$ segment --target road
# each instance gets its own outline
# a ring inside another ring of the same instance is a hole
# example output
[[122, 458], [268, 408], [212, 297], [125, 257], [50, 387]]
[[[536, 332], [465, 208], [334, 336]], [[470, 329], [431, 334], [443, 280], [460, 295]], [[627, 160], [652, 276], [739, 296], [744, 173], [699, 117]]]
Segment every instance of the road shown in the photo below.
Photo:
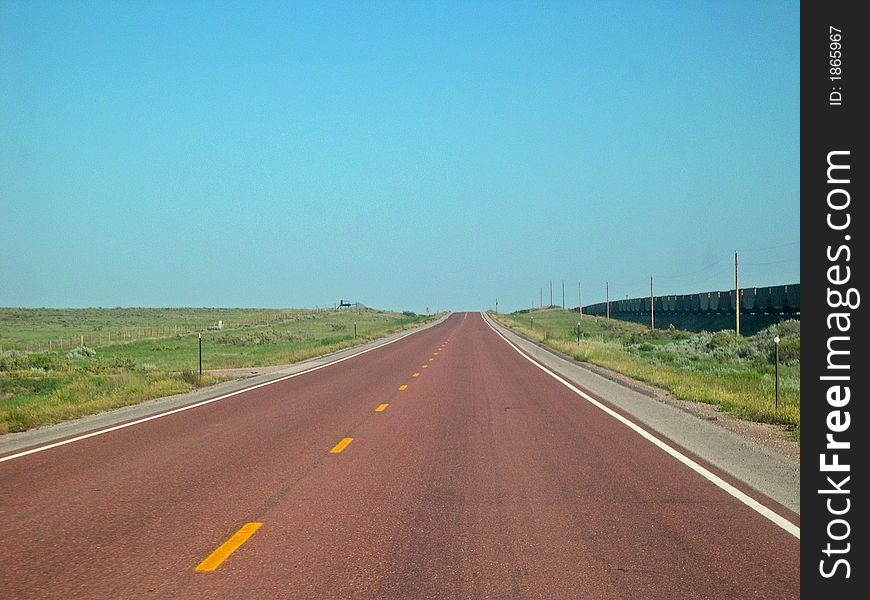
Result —
[[615, 598], [799, 598], [799, 538], [531, 363], [475, 313], [455, 313], [443, 323], [339, 363], [188, 410], [0, 462], [0, 598]]

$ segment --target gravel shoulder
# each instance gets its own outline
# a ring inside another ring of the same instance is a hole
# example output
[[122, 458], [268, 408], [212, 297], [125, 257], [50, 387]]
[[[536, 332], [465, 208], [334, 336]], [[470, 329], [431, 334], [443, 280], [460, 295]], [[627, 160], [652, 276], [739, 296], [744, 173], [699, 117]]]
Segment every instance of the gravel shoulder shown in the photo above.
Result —
[[546, 348], [566, 360], [571, 360], [586, 369], [610, 380], [635, 390], [659, 401], [673, 406], [741, 436], [752, 442], [778, 453], [791, 460], [800, 461], [800, 443], [788, 438], [788, 428], [779, 425], [742, 420], [726, 412], [719, 411], [714, 405], [677, 399], [670, 392], [650, 385], [609, 369], [588, 363], [581, 363], [555, 350]]

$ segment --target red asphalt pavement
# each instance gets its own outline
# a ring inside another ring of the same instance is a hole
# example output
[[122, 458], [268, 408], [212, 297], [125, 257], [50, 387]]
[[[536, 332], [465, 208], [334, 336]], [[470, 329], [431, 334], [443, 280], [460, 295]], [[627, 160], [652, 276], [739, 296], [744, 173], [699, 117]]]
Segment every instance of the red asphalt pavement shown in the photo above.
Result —
[[[615, 598], [799, 598], [799, 540], [703, 478], [530, 363], [490, 329], [478, 313], [458, 313], [436, 326], [344, 362], [200, 407], [52, 449], [0, 463], [0, 598]], [[198, 572], [195, 567], [248, 522], [263, 525], [213, 571]], [[340, 454], [329, 452], [345, 436], [354, 439]]]

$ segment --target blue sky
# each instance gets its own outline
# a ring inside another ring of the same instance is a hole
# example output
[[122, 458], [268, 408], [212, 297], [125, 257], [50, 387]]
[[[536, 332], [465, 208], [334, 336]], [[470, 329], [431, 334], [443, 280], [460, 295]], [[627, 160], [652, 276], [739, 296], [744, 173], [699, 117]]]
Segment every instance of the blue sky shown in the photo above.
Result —
[[344, 298], [383, 308], [472, 310], [523, 308], [539, 301], [539, 289], [553, 280], [558, 303], [564, 278], [572, 305], [581, 280], [586, 303], [603, 300], [606, 279], [613, 298], [646, 294], [651, 273], [659, 294], [725, 289], [733, 283], [733, 251], [740, 250], [742, 284], [756, 286], [799, 282], [799, 5], [795, 2], [561, 2], [166, 3], [0, 2], [0, 306], [323, 306]]

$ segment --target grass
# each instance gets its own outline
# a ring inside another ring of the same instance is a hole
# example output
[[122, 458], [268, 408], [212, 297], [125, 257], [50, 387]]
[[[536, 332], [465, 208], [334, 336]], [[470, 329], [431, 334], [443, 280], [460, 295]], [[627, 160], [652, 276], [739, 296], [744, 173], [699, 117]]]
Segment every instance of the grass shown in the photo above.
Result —
[[[355, 345], [422, 322], [426, 316], [371, 310], [356, 311], [304, 311], [282, 320], [218, 331], [203, 332], [204, 369], [216, 369], [287, 364]], [[102, 354], [129, 359], [138, 364], [148, 364], [152, 369], [169, 370], [197, 367], [198, 341], [196, 334], [124, 343], [101, 350]], [[354, 339], [354, 323], [358, 335]]]
[[80, 337], [84, 337], [84, 344], [94, 348], [119, 342], [158, 338], [205, 330], [222, 320], [225, 328], [230, 329], [246, 325], [261, 325], [293, 319], [301, 315], [316, 314], [322, 311], [307, 310], [218, 308], [114, 308], [60, 309], [0, 308], [0, 350], [16, 349], [27, 350], [47, 349], [49, 339], [53, 341], [54, 349], [62, 338], [66, 349], [79, 344]]
[[[544, 309], [506, 314], [492, 314], [499, 322], [526, 336], [574, 358], [610, 369], [667, 390], [677, 399], [710, 404], [741, 419], [782, 425], [789, 429], [793, 439], [800, 440], [800, 344], [799, 321], [786, 321], [762, 330], [755, 335], [738, 337], [731, 331], [692, 333], [671, 328], [652, 332], [644, 325], [584, 315], [580, 321], [578, 313], [556, 309]], [[780, 405], [775, 408], [775, 383], [773, 357], [773, 337], [776, 332], [783, 338], [780, 348]], [[581, 324], [579, 344], [577, 337], [578, 319]]]
[[[37, 353], [8, 350], [0, 353], [0, 433], [19, 431], [141, 402], [145, 400], [186, 392], [221, 380], [207, 374], [199, 382], [197, 334], [168, 335], [162, 338], [127, 341], [117, 337], [114, 344], [99, 347]], [[203, 370], [292, 363], [345, 348], [417, 325], [435, 317], [367, 309], [356, 311], [318, 310], [268, 311], [233, 309], [223, 313], [216, 309], [170, 309], [204, 329], [219, 319], [239, 326], [221, 331], [207, 330], [203, 332]], [[18, 321], [0, 320], [2, 335], [6, 340], [52, 336], [65, 327], [79, 331], [95, 327], [117, 330], [136, 322], [138, 327], [155, 327], [154, 321], [166, 321], [163, 309], [86, 309], [82, 310], [0, 309], [0, 316], [18, 315], [31, 329], [27, 331]], [[79, 314], [84, 325], [75, 321]]]

